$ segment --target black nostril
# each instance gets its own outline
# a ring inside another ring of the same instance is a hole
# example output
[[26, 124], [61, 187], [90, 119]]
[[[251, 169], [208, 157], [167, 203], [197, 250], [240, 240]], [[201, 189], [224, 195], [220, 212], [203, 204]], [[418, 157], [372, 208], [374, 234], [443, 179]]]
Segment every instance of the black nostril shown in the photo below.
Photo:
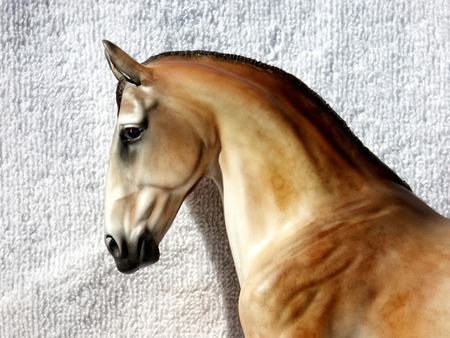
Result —
[[115, 258], [120, 258], [121, 256], [120, 249], [117, 243], [112, 236], [108, 235], [107, 235], [105, 239], [105, 243], [110, 254]]
[[152, 264], [159, 260], [160, 252], [157, 244], [153, 237], [148, 234], [144, 234], [139, 238], [138, 243], [137, 251], [141, 263], [148, 263]]

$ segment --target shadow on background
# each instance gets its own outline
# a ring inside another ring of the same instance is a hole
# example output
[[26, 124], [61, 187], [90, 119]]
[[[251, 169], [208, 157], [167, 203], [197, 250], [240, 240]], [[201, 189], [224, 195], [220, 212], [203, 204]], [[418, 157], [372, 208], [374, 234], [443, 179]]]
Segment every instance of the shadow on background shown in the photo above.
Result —
[[186, 201], [189, 211], [198, 227], [206, 245], [208, 254], [216, 269], [221, 289], [217, 291], [220, 292], [225, 302], [228, 331], [228, 337], [244, 337], [241, 327], [238, 314], [238, 301], [240, 288], [230, 249], [226, 231], [223, 213], [223, 208], [220, 193], [212, 180], [206, 178], [201, 180], [199, 184]]

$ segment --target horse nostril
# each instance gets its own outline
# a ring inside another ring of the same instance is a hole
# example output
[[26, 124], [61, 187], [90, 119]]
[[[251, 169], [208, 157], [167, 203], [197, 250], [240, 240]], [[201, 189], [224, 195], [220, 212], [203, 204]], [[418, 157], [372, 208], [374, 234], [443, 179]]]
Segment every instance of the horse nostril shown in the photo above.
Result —
[[120, 258], [121, 256], [120, 249], [117, 243], [112, 236], [108, 235], [105, 239], [105, 243], [110, 254], [115, 258]]
[[151, 264], [157, 262], [159, 259], [160, 254], [158, 246], [156, 242], [153, 237], [147, 234], [144, 234], [139, 238], [138, 243], [137, 251], [141, 263], [147, 263]]

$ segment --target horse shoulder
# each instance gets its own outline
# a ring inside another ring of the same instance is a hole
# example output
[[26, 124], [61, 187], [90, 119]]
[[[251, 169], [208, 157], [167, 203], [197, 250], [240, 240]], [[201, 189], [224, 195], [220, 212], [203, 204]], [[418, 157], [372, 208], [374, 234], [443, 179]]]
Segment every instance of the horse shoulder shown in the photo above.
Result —
[[244, 330], [249, 337], [325, 337], [329, 336], [380, 337], [414, 337], [419, 332], [437, 337], [444, 336], [449, 332], [450, 304], [446, 299], [450, 291], [450, 224], [428, 224], [423, 227], [408, 223], [408, 217], [400, 221], [387, 215], [375, 220], [352, 225], [306, 245], [304, 239], [290, 240], [282, 246], [275, 246], [266, 252], [264, 262], [242, 285], [240, 301], [240, 314]]
[[[240, 300], [240, 315], [246, 336], [263, 337], [326, 337], [336, 333], [337, 326], [339, 331], [346, 332], [353, 331], [358, 324], [358, 316], [345, 309], [358, 308], [358, 298], [365, 298], [363, 294], [369, 292], [363, 285], [363, 280], [367, 274], [373, 259], [368, 257], [373, 253], [362, 249], [362, 244], [359, 248], [350, 243], [341, 245], [339, 236], [326, 236], [328, 237], [308, 244], [301, 238], [296, 241], [291, 238], [288, 242], [281, 246], [276, 246], [264, 254], [270, 259], [265, 259], [263, 264], [259, 265], [260, 270], [253, 273], [242, 285]], [[364, 267], [364, 255], [369, 263]]]
[[371, 327], [376, 328], [380, 337], [448, 337], [450, 330], [450, 303], [447, 298], [450, 293], [450, 221], [442, 217], [428, 219], [425, 223], [418, 217], [416, 221], [410, 218], [405, 221], [405, 234], [395, 242], [395, 246], [386, 252], [382, 261], [373, 272], [377, 285], [377, 294], [371, 303], [367, 313], [367, 320]]

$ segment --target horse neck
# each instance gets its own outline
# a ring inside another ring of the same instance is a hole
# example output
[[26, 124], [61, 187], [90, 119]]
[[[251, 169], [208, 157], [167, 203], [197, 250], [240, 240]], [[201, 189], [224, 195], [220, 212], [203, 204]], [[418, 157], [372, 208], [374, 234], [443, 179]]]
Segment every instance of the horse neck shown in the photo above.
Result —
[[230, 244], [238, 275], [241, 282], [260, 251], [279, 236], [285, 236], [309, 223], [331, 205], [342, 210], [342, 205], [351, 200], [354, 206], [354, 195], [365, 196], [361, 193], [383, 176], [388, 176], [377, 160], [366, 153], [352, 139], [343, 125], [337, 125], [332, 116], [316, 99], [301, 93], [285, 98], [269, 88], [254, 87], [244, 95], [236, 84], [236, 91], [227, 93], [233, 100], [225, 105], [219, 104], [216, 110], [217, 128], [220, 136], [221, 150], [218, 160], [221, 176], [215, 179], [223, 193], [225, 217]]
[[[400, 181], [397, 176], [361, 145], [334, 113], [307, 88], [294, 81], [254, 67], [236, 62], [223, 62], [212, 59], [205, 60], [169, 58], [157, 61], [161, 91], [171, 98], [173, 107], [183, 107], [186, 113], [190, 112], [202, 134], [202, 139], [213, 139], [207, 144], [215, 144], [217, 138], [221, 146], [204, 148], [213, 150], [214, 154], [208, 154], [209, 167], [206, 174], [214, 179], [223, 195], [225, 218], [231, 249], [241, 283], [257, 256], [267, 245], [304, 227], [326, 212], [331, 213], [337, 209], [346, 211], [345, 204], [358, 205], [365, 202], [365, 197], [373, 187], [383, 181]], [[214, 137], [204, 136], [214, 133]]]

